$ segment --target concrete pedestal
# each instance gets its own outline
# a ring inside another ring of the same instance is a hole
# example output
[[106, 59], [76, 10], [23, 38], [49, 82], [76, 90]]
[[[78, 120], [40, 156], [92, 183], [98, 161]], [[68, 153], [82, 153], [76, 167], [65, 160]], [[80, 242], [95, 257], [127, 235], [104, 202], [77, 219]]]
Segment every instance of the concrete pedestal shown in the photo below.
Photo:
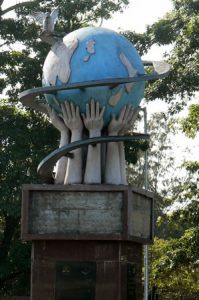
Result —
[[142, 282], [142, 244], [152, 242], [153, 236], [153, 194], [126, 186], [92, 185], [61, 186], [51, 185], [25, 185], [23, 189], [22, 222], [22, 239], [33, 241], [32, 258], [31, 300], [139, 300], [143, 299]]

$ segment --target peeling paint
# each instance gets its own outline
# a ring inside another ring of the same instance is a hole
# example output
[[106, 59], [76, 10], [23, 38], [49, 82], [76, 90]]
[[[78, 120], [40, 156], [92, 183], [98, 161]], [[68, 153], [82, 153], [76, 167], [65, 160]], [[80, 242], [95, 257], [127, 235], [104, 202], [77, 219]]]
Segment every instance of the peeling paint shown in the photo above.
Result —
[[89, 55], [85, 56], [84, 58], [84, 62], [88, 62], [91, 56], [91, 55], [95, 54], [95, 42], [94, 40], [91, 40], [87, 41], [86, 45], [86, 49]]
[[94, 40], [90, 40], [86, 43], [87, 47], [86, 48], [88, 53], [93, 54], [95, 53], [95, 41]]

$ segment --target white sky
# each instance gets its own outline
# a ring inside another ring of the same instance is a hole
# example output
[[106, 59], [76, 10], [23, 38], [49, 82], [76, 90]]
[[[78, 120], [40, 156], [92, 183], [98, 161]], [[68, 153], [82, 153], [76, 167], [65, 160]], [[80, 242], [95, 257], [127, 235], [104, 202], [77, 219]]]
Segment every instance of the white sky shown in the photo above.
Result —
[[[112, 20], [104, 21], [103, 26], [108, 28], [117, 30], [120, 29], [126, 29], [133, 30], [137, 32], [142, 32], [145, 30], [146, 26], [151, 24], [155, 21], [163, 16], [167, 12], [172, 9], [172, 5], [171, 0], [129, 0], [130, 3], [123, 13], [115, 13]], [[15, 0], [4, 0], [3, 7], [4, 8], [23, 1]]]
[[[138, 32], [145, 32], [146, 26], [152, 24], [159, 19], [163, 17], [166, 13], [172, 9], [172, 4], [171, 0], [129, 0], [130, 3], [123, 13], [114, 13], [112, 20], [104, 20], [103, 25], [101, 26], [118, 31], [121, 30], [130, 30]], [[159, 60], [163, 59], [163, 55], [165, 51], [169, 51], [171, 49], [168, 47], [159, 47], [153, 46], [149, 53], [142, 58], [147, 60]], [[3, 9], [14, 4], [25, 1], [26, 0], [4, 0]], [[8, 14], [5, 16], [9, 16]]]
[[160, 18], [162, 18], [165, 14], [167, 12], [172, 9], [172, 4], [170, 0], [129, 0], [130, 4], [126, 10], [122, 14], [117, 12], [111, 20], [105, 21], [103, 25], [108, 28], [117, 30], [118, 29], [126, 29], [133, 30], [137, 32], [142, 32], [146, 30], [146, 25], [150, 25]]

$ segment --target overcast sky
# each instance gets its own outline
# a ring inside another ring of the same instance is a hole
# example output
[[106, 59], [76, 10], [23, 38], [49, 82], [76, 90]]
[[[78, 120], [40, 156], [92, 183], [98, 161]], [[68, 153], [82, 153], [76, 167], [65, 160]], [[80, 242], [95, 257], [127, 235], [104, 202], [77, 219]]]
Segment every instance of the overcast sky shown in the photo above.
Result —
[[126, 10], [122, 13], [116, 13], [112, 20], [104, 21], [104, 25], [112, 29], [126, 29], [133, 30], [137, 32], [141, 32], [145, 31], [147, 25], [149, 25], [153, 23], [157, 20], [165, 15], [165, 13], [172, 9], [172, 4], [170, 0], [129, 0], [130, 4]]
[[[168, 11], [172, 8], [171, 0], [129, 0], [130, 3], [127, 9], [122, 13], [116, 13], [111, 21], [105, 21], [103, 25], [108, 28], [117, 30], [118, 29], [125, 29], [134, 30], [137, 32], [143, 32], [147, 25], [151, 24], [159, 18], [160, 18]], [[23, 1], [15, 0], [4, 0], [3, 7], [4, 8]]]

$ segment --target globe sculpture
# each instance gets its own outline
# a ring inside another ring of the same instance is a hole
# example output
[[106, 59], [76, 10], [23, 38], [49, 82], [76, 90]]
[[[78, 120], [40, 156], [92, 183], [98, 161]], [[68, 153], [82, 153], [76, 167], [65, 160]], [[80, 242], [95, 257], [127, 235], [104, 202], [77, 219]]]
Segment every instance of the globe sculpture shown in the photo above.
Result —
[[[45, 61], [43, 69], [43, 87], [52, 86], [57, 87], [70, 84], [88, 82], [92, 82], [102, 80], [133, 77], [138, 77], [144, 75], [144, 66], [134, 46], [123, 36], [111, 30], [100, 28], [87, 27], [75, 31], [65, 36], [62, 42], [56, 43], [52, 48]], [[105, 106], [104, 121], [105, 127], [110, 120], [113, 113], [117, 116], [124, 105], [132, 104], [133, 108], [137, 108], [144, 95], [144, 81], [139, 82], [124, 83], [116, 86], [97, 86], [73, 90], [67, 90], [57, 91], [56, 95], [45, 94], [46, 100], [56, 111], [60, 110], [60, 103], [67, 101], [72, 102], [80, 107], [80, 112], [85, 113], [87, 103], [94, 99], [100, 102], [101, 106]]]
[[[169, 65], [164, 62], [143, 62], [132, 43], [123, 36], [111, 30], [100, 28], [89, 27], [79, 29], [64, 36], [63, 38], [54, 31], [54, 23], [57, 17], [56, 11], [47, 18], [47, 15], [41, 12], [36, 14], [38, 20], [42, 21], [43, 31], [40, 38], [52, 46], [44, 63], [42, 86], [37, 88], [25, 91], [20, 94], [20, 100], [24, 105], [48, 114], [53, 125], [61, 132], [60, 147], [43, 159], [38, 168], [38, 174], [47, 182], [51, 181], [53, 167], [59, 159], [66, 156], [75, 157], [73, 151], [84, 146], [88, 146], [92, 144], [129, 141], [143, 139], [148, 139], [148, 136], [142, 134], [126, 136], [124, 135], [133, 125], [139, 112], [139, 106], [144, 94], [145, 81], [163, 78], [169, 73]], [[76, 119], [79, 123], [87, 132], [87, 139], [78, 133], [78, 138], [74, 138], [71, 125], [68, 119]], [[120, 142], [113, 150], [117, 149], [120, 154], [118, 165], [123, 166], [120, 173], [125, 173], [125, 159], [123, 147]], [[90, 119], [92, 126], [102, 124], [101, 132], [94, 136], [90, 134], [87, 122]], [[146, 65], [154, 68], [150, 74], [145, 74], [144, 67]], [[67, 166], [61, 166], [63, 173], [70, 174], [69, 169], [70, 162]], [[117, 167], [111, 176], [111, 183], [116, 183], [112, 178], [115, 174], [119, 174]], [[115, 156], [111, 155], [107, 161], [115, 161]], [[109, 128], [114, 126], [117, 127], [117, 133]], [[91, 160], [87, 158], [87, 162], [96, 161], [92, 156]], [[122, 184], [127, 179], [116, 182]], [[93, 163], [93, 172], [97, 169]], [[91, 181], [94, 173], [90, 172]], [[100, 175], [97, 183], [101, 182]], [[71, 174], [75, 173], [72, 167]], [[80, 170], [75, 172], [80, 175]], [[100, 151], [95, 157], [99, 156]], [[77, 183], [75, 180], [71, 183]], [[44, 26], [45, 22], [49, 23]]]

